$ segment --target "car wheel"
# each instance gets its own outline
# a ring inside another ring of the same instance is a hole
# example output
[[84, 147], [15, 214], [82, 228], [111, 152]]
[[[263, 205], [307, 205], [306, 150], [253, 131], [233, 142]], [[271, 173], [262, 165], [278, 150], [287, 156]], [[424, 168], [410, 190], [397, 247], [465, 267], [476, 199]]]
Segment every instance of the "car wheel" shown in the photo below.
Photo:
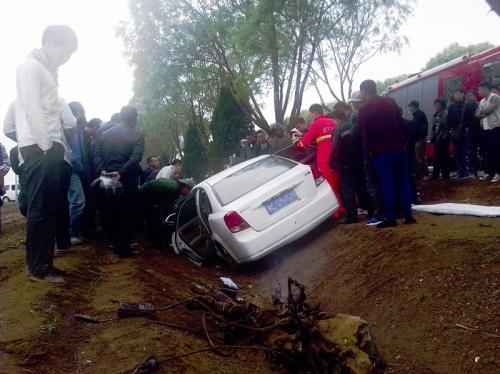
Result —
[[9, 203], [11, 201], [8, 196], [4, 196], [2, 199], [4, 203]]
[[238, 263], [229, 255], [225, 249], [219, 242], [215, 241], [214, 242], [217, 249], [217, 253], [224, 261], [233, 273], [237, 273], [241, 271], [242, 265]]

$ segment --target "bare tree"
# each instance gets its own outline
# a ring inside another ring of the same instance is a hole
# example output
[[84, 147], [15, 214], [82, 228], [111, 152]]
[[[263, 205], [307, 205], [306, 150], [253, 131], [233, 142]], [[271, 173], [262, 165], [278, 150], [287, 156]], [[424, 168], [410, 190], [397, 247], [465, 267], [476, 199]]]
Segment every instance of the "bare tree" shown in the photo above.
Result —
[[399, 35], [399, 29], [411, 12], [410, 5], [414, 0], [353, 0], [354, 6], [350, 7], [347, 13], [335, 23], [325, 24], [325, 38], [320, 45], [313, 69], [313, 76], [315, 83], [327, 88], [334, 101], [345, 101], [351, 95], [353, 88], [353, 82], [356, 74], [362, 65], [379, 53], [389, 51], [399, 51], [407, 41], [405, 37]]

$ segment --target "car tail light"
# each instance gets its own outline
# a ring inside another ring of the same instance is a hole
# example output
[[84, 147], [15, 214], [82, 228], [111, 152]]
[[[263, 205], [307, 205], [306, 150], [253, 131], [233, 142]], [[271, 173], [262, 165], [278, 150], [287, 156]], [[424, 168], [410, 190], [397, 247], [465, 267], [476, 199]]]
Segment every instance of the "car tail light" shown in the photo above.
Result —
[[323, 176], [319, 176], [321, 177], [315, 179], [315, 183], [317, 187], [318, 186], [322, 184], [324, 182], [325, 178]]
[[309, 165], [311, 169], [312, 174], [315, 181], [316, 186], [318, 186], [322, 184], [325, 179], [322, 175], [317, 166], [315, 162], [314, 164]]
[[233, 211], [226, 213], [224, 217], [224, 221], [229, 230], [233, 233], [236, 233], [244, 230], [250, 228], [250, 225], [237, 213]]

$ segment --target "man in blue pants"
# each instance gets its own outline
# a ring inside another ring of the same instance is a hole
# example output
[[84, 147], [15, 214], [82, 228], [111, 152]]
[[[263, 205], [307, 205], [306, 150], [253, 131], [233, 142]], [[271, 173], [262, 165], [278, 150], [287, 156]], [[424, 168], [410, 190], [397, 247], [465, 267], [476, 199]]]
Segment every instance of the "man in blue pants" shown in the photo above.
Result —
[[411, 196], [408, 179], [406, 145], [406, 140], [403, 125], [403, 121], [396, 102], [391, 98], [378, 96], [375, 82], [371, 80], [365, 80], [360, 87], [362, 96], [365, 103], [359, 110], [359, 122], [362, 130], [364, 146], [372, 158], [379, 178], [382, 184], [384, 203], [385, 219], [376, 227], [381, 228], [393, 227], [397, 225], [396, 218], [396, 195], [400, 200], [400, 204], [405, 220], [405, 224], [412, 224], [416, 222], [411, 213]]
[[88, 159], [86, 160], [87, 155], [85, 154], [84, 145], [84, 129], [87, 122], [84, 108], [80, 102], [73, 101], [68, 104], [76, 120], [76, 128], [75, 133], [69, 144], [71, 149], [73, 159], [72, 162], [72, 170], [68, 193], [69, 208], [70, 222], [69, 229], [72, 245], [78, 245], [82, 243], [81, 234], [81, 222], [85, 208], [86, 202], [83, 186], [83, 182], [88, 183], [86, 176]]

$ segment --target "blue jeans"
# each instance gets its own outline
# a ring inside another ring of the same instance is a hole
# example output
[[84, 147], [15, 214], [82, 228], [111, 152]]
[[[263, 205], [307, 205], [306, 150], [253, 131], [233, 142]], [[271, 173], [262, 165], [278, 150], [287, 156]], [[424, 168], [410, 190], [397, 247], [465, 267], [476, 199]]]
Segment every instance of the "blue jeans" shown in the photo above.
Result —
[[70, 227], [69, 229], [71, 237], [79, 237], [81, 229], [81, 220], [85, 207], [85, 198], [83, 189], [80, 178], [75, 172], [72, 172], [70, 182], [68, 193], [69, 208], [70, 220]]
[[411, 195], [409, 186], [407, 164], [407, 155], [405, 149], [397, 149], [399, 150], [390, 151], [374, 157], [373, 160], [378, 176], [382, 184], [383, 195], [384, 199], [385, 219], [392, 221], [396, 219], [396, 200], [399, 196], [400, 206], [406, 219], [411, 217]]

